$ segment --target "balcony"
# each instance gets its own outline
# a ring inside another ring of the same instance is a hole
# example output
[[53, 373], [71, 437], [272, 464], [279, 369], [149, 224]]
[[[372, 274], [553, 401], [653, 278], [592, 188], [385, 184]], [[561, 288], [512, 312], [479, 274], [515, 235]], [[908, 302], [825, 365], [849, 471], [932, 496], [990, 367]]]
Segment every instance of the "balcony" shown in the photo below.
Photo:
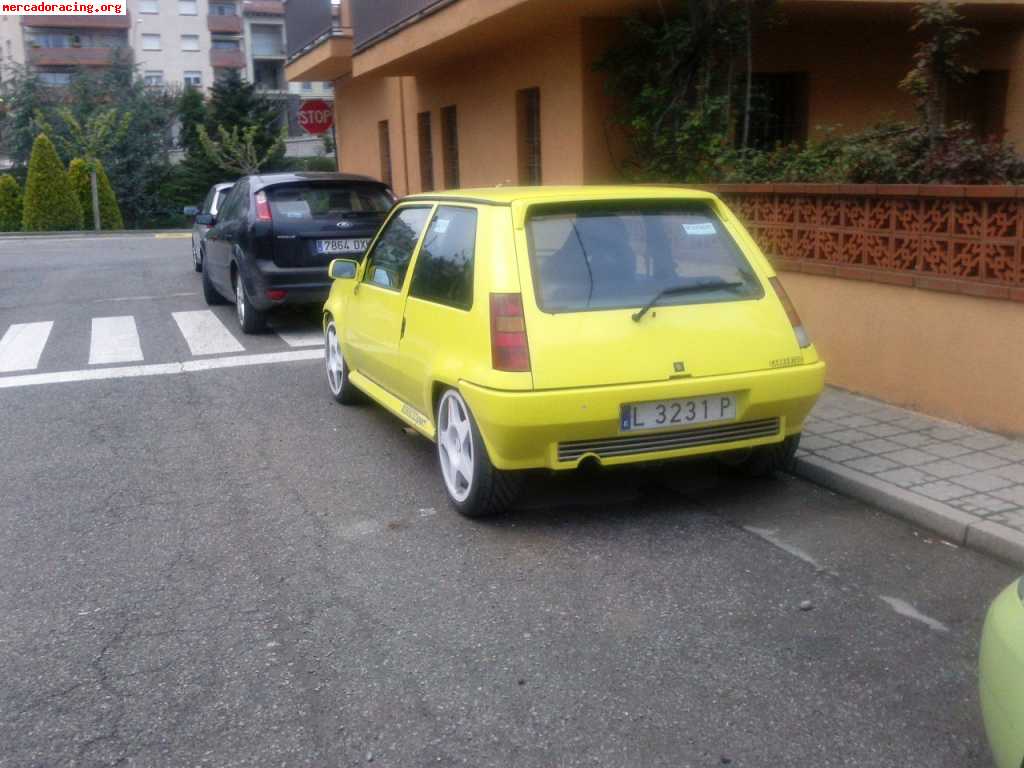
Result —
[[130, 50], [126, 47], [86, 48], [79, 47], [57, 48], [38, 48], [28, 48], [28, 60], [31, 65], [39, 67], [48, 66], [69, 66], [100, 67], [109, 66], [113, 64], [117, 55], [127, 58]]
[[75, 29], [102, 29], [125, 30], [131, 28], [131, 21], [130, 14], [120, 15], [26, 15], [21, 18], [21, 26], [26, 27]]
[[393, 33], [401, 27], [411, 22], [416, 21], [450, 3], [444, 0], [354, 0], [352, 11], [355, 34], [354, 44], [356, 52]]
[[245, 54], [242, 50], [219, 49], [210, 49], [210, 56], [211, 65], [213, 68], [238, 69], [244, 69], [246, 66], [246, 59]]
[[290, 0], [286, 5], [285, 24], [288, 56], [287, 79], [292, 82], [311, 81], [330, 81], [351, 72], [353, 44], [348, 11], [349, 0], [343, 0], [340, 5], [332, 4], [331, 0]]
[[243, 22], [241, 16], [208, 15], [208, 28], [211, 33], [224, 34], [241, 34], [243, 30]]
[[279, 0], [244, 0], [242, 7], [243, 14], [247, 16], [257, 15], [270, 16], [285, 16], [285, 4]]

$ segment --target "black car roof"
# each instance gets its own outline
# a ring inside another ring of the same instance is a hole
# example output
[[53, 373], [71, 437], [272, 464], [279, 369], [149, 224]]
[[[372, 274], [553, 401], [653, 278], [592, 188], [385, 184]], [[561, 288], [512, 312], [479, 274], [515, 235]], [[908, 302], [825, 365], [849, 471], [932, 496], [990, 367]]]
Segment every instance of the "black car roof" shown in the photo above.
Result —
[[307, 181], [341, 181], [369, 183], [383, 187], [388, 187], [385, 183], [377, 179], [361, 175], [336, 172], [280, 172], [248, 176], [253, 192], [271, 185]]

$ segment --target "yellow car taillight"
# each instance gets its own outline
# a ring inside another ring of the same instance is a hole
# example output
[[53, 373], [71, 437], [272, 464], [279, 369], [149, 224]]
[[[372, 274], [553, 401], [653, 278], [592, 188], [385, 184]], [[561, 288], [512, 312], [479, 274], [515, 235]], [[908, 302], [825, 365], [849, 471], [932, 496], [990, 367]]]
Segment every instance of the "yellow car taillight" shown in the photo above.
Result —
[[810, 346], [811, 342], [808, 334], [802, 323], [797, 311], [788, 296], [780, 281], [776, 276], [768, 279], [769, 280], [785, 311], [795, 333], [799, 345], [802, 349]]

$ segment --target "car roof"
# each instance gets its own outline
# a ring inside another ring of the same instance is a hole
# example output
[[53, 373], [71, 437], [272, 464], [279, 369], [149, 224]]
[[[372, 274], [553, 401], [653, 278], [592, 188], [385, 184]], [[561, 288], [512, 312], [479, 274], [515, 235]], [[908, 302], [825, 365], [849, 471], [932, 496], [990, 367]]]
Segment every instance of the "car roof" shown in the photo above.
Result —
[[280, 172], [255, 175], [249, 177], [254, 190], [275, 184], [284, 183], [291, 183], [305, 181], [329, 181], [352, 182], [363, 182], [386, 187], [385, 182], [363, 175], [334, 172]]
[[494, 205], [510, 205], [514, 203], [595, 201], [609, 200], [678, 199], [706, 200], [713, 197], [712, 193], [698, 189], [667, 185], [584, 185], [576, 186], [493, 187], [485, 188], [470, 188], [434, 193], [423, 193], [406, 196], [402, 201], [428, 200], [433, 201], [468, 201]]
[[219, 191], [233, 187], [235, 182], [223, 182], [219, 183], [213, 184], [213, 188], [219, 192]]

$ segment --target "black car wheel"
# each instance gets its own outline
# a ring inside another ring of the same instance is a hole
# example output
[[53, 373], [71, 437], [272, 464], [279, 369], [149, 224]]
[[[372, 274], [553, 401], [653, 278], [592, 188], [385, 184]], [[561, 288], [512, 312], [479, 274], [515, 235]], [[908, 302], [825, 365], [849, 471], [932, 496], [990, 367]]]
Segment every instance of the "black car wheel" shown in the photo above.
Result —
[[255, 308], [246, 294], [243, 281], [240, 272], [235, 272], [235, 298], [236, 310], [241, 329], [245, 334], [254, 334], [263, 331], [266, 326], [266, 313]]

